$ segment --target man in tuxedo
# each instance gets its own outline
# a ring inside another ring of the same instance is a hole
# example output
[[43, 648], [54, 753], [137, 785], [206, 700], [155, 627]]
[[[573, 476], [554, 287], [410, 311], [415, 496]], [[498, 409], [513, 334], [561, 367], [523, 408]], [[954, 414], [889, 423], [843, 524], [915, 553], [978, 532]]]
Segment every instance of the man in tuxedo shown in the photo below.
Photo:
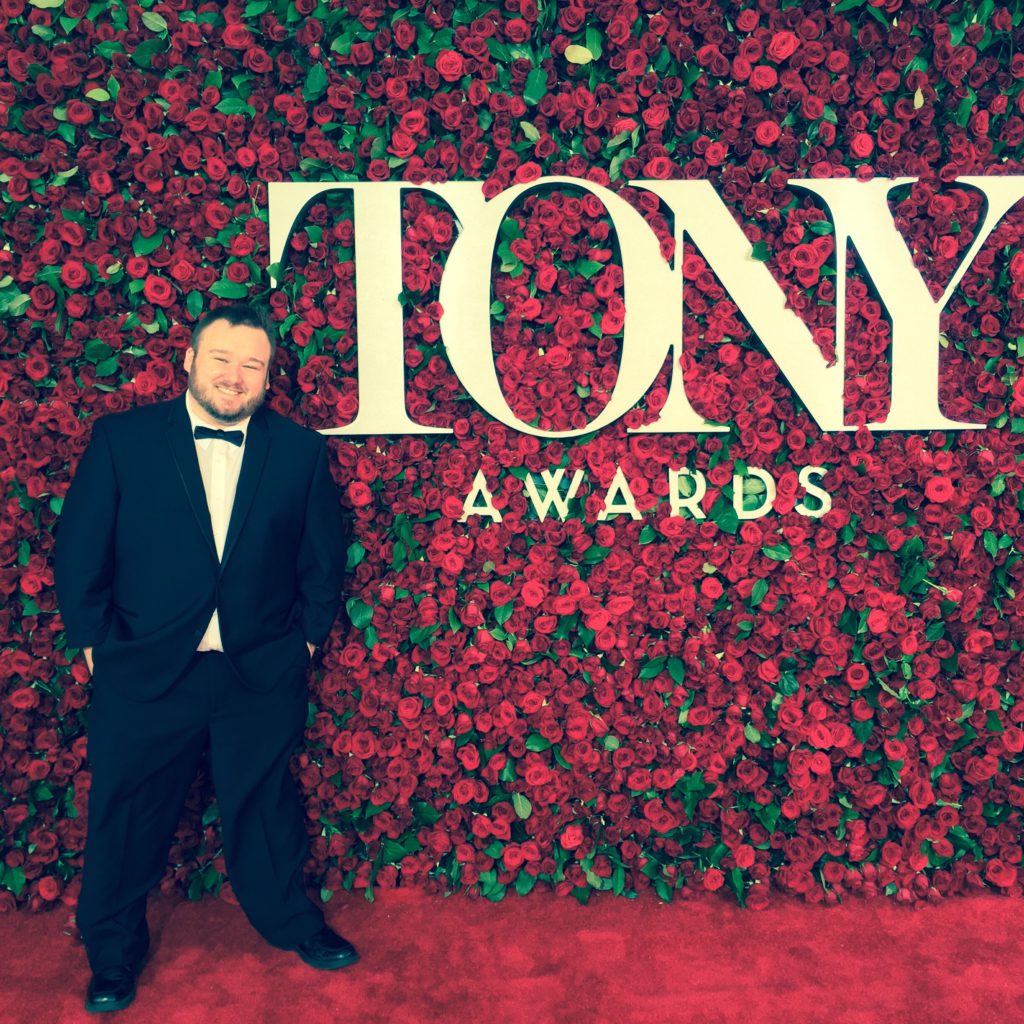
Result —
[[227, 871], [235, 894], [251, 922], [267, 941], [324, 970], [347, 966], [359, 959], [352, 945], [326, 927], [321, 911], [305, 896], [302, 869], [309, 845], [288, 758], [301, 740], [307, 713], [306, 674], [315, 650], [327, 637], [339, 608], [347, 538], [323, 438], [264, 407], [274, 346], [261, 310], [243, 305], [215, 309], [198, 324], [184, 358], [189, 387], [183, 397], [99, 419], [66, 497], [57, 534], [56, 583], [69, 646], [82, 648], [93, 679], [88, 751], [93, 770], [83, 880], [77, 915], [92, 971], [85, 1007], [92, 1012], [121, 1009], [131, 1003], [150, 942], [145, 917], [146, 892], [162, 877], [170, 842], [199, 759], [207, 743], [220, 813]]

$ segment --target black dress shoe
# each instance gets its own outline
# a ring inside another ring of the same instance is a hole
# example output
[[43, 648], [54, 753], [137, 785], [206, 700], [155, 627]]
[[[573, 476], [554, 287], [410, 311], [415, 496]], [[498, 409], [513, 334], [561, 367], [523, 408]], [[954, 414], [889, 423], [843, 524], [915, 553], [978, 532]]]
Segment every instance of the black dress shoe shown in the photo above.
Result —
[[323, 970], [332, 970], [355, 964], [359, 958], [355, 949], [349, 941], [338, 935], [325, 925], [304, 942], [296, 946], [294, 950], [303, 961], [312, 967]]
[[135, 998], [137, 971], [125, 964], [101, 970], [93, 974], [87, 992], [85, 1007], [86, 1011], [91, 1013], [115, 1011], [123, 1009], [130, 1005]]

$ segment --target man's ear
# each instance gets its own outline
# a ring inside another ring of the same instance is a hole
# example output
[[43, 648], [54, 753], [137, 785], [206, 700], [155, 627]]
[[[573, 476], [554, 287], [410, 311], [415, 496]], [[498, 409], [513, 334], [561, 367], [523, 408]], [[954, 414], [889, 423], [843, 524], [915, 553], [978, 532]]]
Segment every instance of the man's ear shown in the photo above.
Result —
[[194, 357], [195, 352], [191, 345], [186, 348], [183, 363], [184, 369], [186, 373], [190, 372]]

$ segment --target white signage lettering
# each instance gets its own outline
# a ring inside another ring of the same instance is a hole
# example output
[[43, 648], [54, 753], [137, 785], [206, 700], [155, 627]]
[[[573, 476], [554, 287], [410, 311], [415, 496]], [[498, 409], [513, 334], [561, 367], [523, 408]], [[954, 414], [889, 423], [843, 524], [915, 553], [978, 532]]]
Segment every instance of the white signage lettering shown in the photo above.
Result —
[[[277, 182], [269, 184], [271, 261], [280, 263], [286, 256], [288, 239], [304, 207], [330, 190], [347, 189], [354, 195], [356, 312], [359, 337], [358, 416], [349, 424], [321, 431], [327, 434], [449, 434], [449, 429], [418, 424], [407, 414], [403, 348], [401, 213], [402, 192], [414, 188], [431, 193], [449, 205], [461, 227], [440, 282], [441, 336], [453, 370], [470, 396], [493, 418], [520, 432], [544, 438], [568, 438], [598, 430], [616, 421], [643, 398], [669, 356], [672, 368], [667, 400], [656, 420], [629, 433], [686, 433], [723, 431], [726, 427], [706, 421], [690, 404], [681, 377], [682, 330], [681, 275], [684, 240], [689, 237], [703, 255], [821, 429], [828, 431], [855, 430], [843, 418], [846, 252], [852, 242], [889, 313], [893, 326], [890, 412], [884, 421], [868, 424], [869, 429], [922, 431], [983, 428], [986, 423], [952, 421], [938, 409], [939, 317], [976, 255], [1006, 212], [1024, 196], [1024, 176], [958, 178], [984, 194], [987, 208], [971, 245], [938, 302], [932, 299], [888, 211], [889, 192], [916, 179], [806, 179], [789, 183], [819, 197], [829, 209], [836, 235], [836, 359], [828, 364], [765, 264], [752, 259], [750, 245], [737, 222], [708, 181], [630, 181], [630, 185], [655, 193], [673, 212], [676, 247], [672, 264], [663, 259], [655, 235], [638, 212], [611, 190], [576, 178], [548, 177], [511, 188], [488, 201], [477, 181], [414, 185], [396, 182], [315, 183]], [[500, 226], [511, 206], [529, 192], [554, 187], [585, 189], [601, 200], [614, 227], [622, 257], [626, 312], [618, 380], [603, 411], [584, 428], [547, 432], [517, 419], [502, 392], [493, 358], [490, 317], [492, 258]], [[557, 500], [549, 486], [547, 508]]]

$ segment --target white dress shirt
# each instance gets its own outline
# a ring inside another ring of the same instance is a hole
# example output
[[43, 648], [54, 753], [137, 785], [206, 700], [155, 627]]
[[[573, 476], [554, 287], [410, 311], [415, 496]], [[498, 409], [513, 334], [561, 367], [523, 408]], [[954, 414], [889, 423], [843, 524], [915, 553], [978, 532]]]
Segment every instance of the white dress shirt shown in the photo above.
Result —
[[[243, 457], [245, 444], [237, 446], [221, 439], [194, 439], [208, 506], [218, 558], [222, 556]], [[204, 414], [190, 393], [186, 392], [185, 401], [193, 432], [197, 425], [247, 432], [249, 417], [238, 423], [228, 426], [214, 422]], [[215, 608], [197, 651], [223, 651], [218, 614]]]

